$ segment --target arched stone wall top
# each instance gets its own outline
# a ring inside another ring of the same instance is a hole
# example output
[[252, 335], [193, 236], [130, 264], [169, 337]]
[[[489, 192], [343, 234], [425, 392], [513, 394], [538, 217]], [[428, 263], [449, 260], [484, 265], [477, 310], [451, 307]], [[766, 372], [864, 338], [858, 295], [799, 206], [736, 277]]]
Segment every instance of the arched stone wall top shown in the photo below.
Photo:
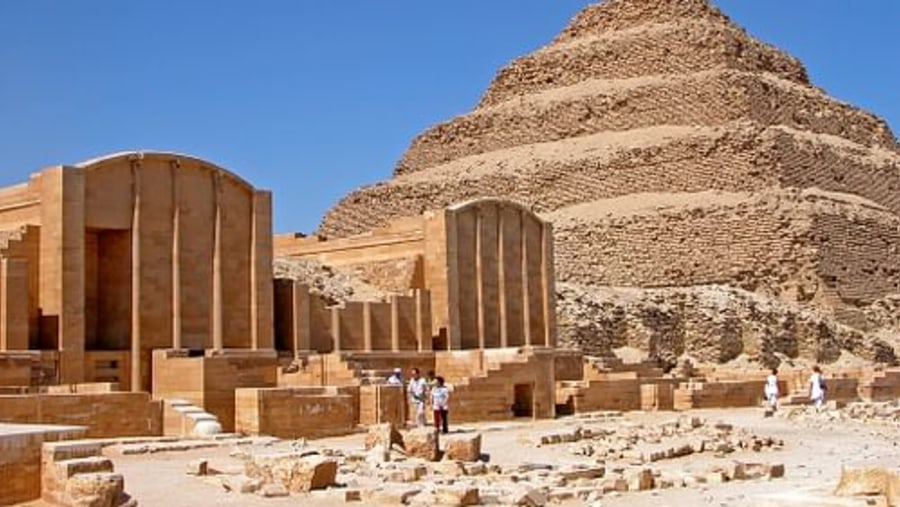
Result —
[[212, 162], [194, 156], [176, 152], [154, 151], [142, 151], [126, 151], [109, 154], [76, 164], [72, 167], [81, 169], [87, 172], [112, 163], [136, 160], [182, 161], [196, 164], [203, 168], [218, 172], [234, 182], [252, 192], [254, 188], [251, 184], [241, 177], [234, 173]]
[[521, 202], [495, 197], [489, 197], [485, 198], [478, 198], [453, 204], [446, 208], [449, 212], [459, 213], [471, 209], [478, 209], [487, 206], [495, 206], [499, 208], [511, 208], [523, 214], [542, 224], [547, 223], [528, 206]]

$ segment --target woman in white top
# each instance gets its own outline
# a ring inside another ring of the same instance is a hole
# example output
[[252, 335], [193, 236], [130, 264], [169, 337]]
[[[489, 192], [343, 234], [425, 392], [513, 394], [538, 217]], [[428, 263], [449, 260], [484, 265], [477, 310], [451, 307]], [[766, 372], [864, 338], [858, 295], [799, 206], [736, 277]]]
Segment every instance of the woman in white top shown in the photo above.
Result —
[[777, 409], [778, 398], [779, 396], [779, 391], [777, 375], [778, 371], [776, 368], [773, 368], [770, 375], [767, 376], [765, 383], [764, 392], [766, 400], [770, 408]]
[[810, 399], [818, 410], [823, 405], [825, 400], [825, 390], [826, 390], [824, 378], [820, 368], [815, 366], [809, 380], [810, 388]]
[[450, 392], [446, 385], [443, 377], [437, 375], [436, 380], [436, 385], [432, 388], [431, 393], [434, 421], [436, 431], [440, 431], [446, 435], [448, 432], [448, 417]]

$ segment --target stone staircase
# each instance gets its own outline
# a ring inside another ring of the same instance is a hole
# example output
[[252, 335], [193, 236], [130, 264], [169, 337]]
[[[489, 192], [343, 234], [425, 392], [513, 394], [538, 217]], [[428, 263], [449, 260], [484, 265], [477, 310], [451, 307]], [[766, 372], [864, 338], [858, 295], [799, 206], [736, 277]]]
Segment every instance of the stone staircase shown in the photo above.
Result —
[[[538, 358], [531, 350], [519, 349], [514, 354], [489, 356], [485, 358], [485, 368], [482, 374], [455, 379], [451, 384], [451, 423], [490, 420], [508, 420], [514, 417], [516, 378], [527, 378], [532, 371], [538, 367]], [[538, 409], [552, 414], [553, 406]], [[546, 414], [533, 414], [532, 415], [545, 418]], [[544, 386], [549, 390], [553, 386]]]
[[163, 403], [163, 431], [165, 435], [170, 436], [202, 438], [209, 438], [222, 433], [223, 428], [221, 423], [216, 416], [195, 405], [189, 401], [181, 399], [166, 399]]
[[138, 504], [124, 492], [124, 477], [114, 471], [113, 463], [109, 458], [102, 456], [102, 446], [100, 442], [83, 440], [46, 443], [42, 446], [41, 481], [42, 500], [51, 504], [65, 506], [89, 506], [118, 507], [135, 506]]

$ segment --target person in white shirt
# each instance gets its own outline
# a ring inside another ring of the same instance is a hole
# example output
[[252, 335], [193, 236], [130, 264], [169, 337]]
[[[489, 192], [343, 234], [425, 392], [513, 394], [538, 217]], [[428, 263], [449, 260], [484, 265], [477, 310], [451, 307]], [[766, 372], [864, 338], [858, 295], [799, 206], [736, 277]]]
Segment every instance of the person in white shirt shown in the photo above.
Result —
[[815, 366], [809, 380], [810, 392], [810, 399], [818, 411], [821, 408], [825, 401], [825, 396], [826, 386], [823, 374], [819, 366]]
[[448, 419], [450, 390], [445, 385], [444, 377], [439, 376], [436, 379], [436, 385], [432, 389], [431, 393], [432, 405], [434, 416], [434, 423], [436, 431], [440, 431], [445, 434], [449, 433], [448, 426]]
[[407, 390], [410, 397], [410, 401], [413, 407], [415, 415], [415, 423], [417, 427], [424, 427], [426, 423], [425, 409], [427, 396], [428, 387], [425, 379], [421, 377], [418, 368], [413, 368], [411, 372], [411, 378], [408, 384]]
[[773, 368], [770, 375], [767, 376], [765, 383], [764, 392], [767, 403], [772, 410], [776, 410], [779, 396], [778, 377], [777, 379], [778, 369]]

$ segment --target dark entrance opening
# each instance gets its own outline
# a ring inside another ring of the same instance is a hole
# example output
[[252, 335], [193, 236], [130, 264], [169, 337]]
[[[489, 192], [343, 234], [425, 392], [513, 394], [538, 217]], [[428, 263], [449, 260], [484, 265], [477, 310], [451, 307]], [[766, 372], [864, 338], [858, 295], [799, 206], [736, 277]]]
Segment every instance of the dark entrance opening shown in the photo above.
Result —
[[533, 417], [533, 384], [515, 384], [514, 389], [514, 403], [512, 409], [514, 417]]

